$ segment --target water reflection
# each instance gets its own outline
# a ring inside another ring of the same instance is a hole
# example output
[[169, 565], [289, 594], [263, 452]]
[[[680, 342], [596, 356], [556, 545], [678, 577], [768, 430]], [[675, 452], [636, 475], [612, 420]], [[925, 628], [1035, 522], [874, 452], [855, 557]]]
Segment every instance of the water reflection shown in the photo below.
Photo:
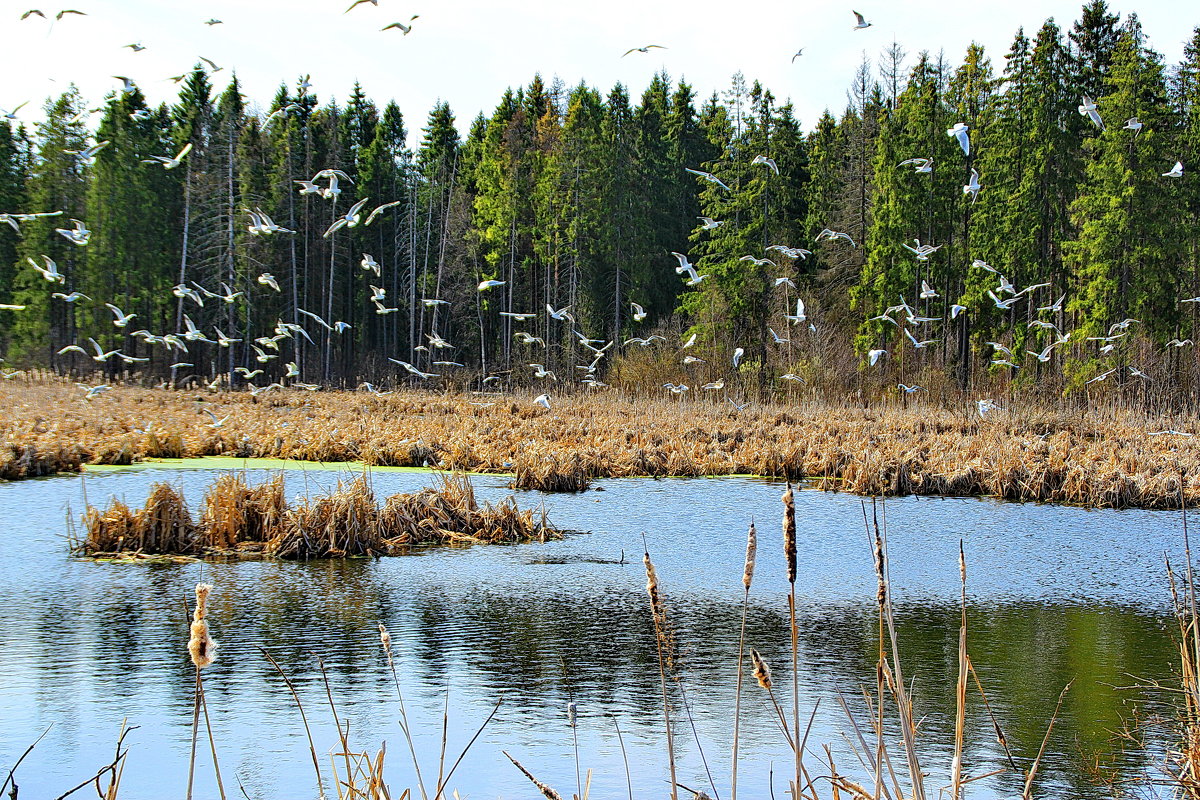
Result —
[[[204, 673], [219, 755], [255, 798], [303, 798], [316, 794], [305, 735], [290, 692], [258, 650], [264, 646], [294, 680], [322, 753], [336, 742], [324, 681], [359, 747], [374, 749], [387, 739], [392, 789], [413, 785], [397, 724], [395, 687], [378, 643], [378, 622], [387, 625], [395, 643], [398, 673], [424, 762], [437, 762], [442, 712], [449, 696], [451, 757], [501, 696], [503, 707], [456, 774], [455, 787], [474, 796], [527, 796], [530, 788], [499, 752], [505, 748], [564, 794], [574, 789], [575, 765], [565, 703], [578, 702], [583, 768], [594, 767], [593, 797], [625, 794], [624, 761], [612, 721], [620, 723], [637, 795], [662, 792], [666, 773], [657, 653], [638, 560], [642, 530], [649, 530], [681, 649], [681, 664], [698, 738], [723, 790], [729, 770], [745, 518], [777, 519], [779, 487], [753, 481], [609, 482], [609, 492], [546, 500], [554, 522], [596, 533], [541, 545], [423, 551], [404, 558], [310, 563], [239, 562], [202, 565], [127, 565], [68, 560], [60, 538], [63, 500], [80, 507], [78, 480], [0, 485], [0, 592], [6, 599], [0, 634], [0, 764], [7, 765], [51, 722], [55, 728], [20, 770], [23, 790], [58, 794], [107, 760], [122, 718], [138, 726], [121, 796], [153, 798], [186, 780], [193, 674], [186, 658], [186, 598], [200, 577], [215, 583], [209, 618], [221, 646], [218, 663]], [[942, 785], [951, 757], [959, 617], [954, 529], [966, 531], [972, 578], [968, 618], [971, 656], [1014, 754], [1025, 763], [1037, 753], [1061, 687], [1073, 680], [1043, 763], [1040, 788], [1085, 797], [1108, 796], [1081, 767], [1093, 753], [1136, 770], [1140, 755], [1110, 756], [1110, 735], [1127, 712], [1129, 675], [1169, 680], [1173, 653], [1161, 599], [1144, 577], [1156, 571], [1162, 515], [965, 503], [890, 503], [898, 633], [906, 677], [914, 680], [930, 788]], [[865, 720], [861, 686], [873, 683], [878, 644], [869, 551], [854, 527], [858, 500], [806, 491], [800, 495], [808, 547], [801, 577], [799, 678], [802, 709], [821, 701], [811, 741], [831, 744], [843, 770], [853, 765], [841, 735], [848, 727], [838, 696]], [[790, 708], [789, 642], [777, 534], [764, 528], [759, 573], [748, 616], [747, 639], [766, 656]], [[756, 685], [746, 689], [740, 784], [748, 796], [767, 796], [771, 764], [781, 793], [789, 754]], [[968, 774], [980, 775], [1004, 765], [986, 711], [972, 691], [966, 745]], [[120, 473], [89, 479], [88, 494], [144, 499], [151, 476]], [[700, 754], [682, 718], [677, 739], [682, 783], [705, 786]], [[1020, 776], [1009, 774], [974, 785], [974, 795], [993, 797], [1020, 791]], [[1029, 542], [1023, 559], [1013, 560], [1013, 543], [1035, 518], [1054, 542]], [[1052, 546], [1089, 554], [1047, 581]], [[426, 485], [424, 476], [388, 476], [378, 494]], [[213, 475], [181, 472], [175, 478], [196, 498]], [[481, 497], [502, 497], [501, 482], [483, 483]], [[1105, 557], [1116, 549], [1136, 554], [1116, 563]]]

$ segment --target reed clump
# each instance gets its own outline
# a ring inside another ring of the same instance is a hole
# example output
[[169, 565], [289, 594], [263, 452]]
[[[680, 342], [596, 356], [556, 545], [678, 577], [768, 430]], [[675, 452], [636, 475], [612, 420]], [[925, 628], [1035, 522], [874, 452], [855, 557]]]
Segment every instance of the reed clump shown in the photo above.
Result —
[[252, 488], [241, 474], [234, 473], [220, 476], [207, 491], [199, 520], [192, 520], [181, 492], [168, 484], [155, 484], [144, 509], [132, 510], [122, 500], [114, 500], [103, 510], [89, 506], [83, 518], [87, 536], [78, 548], [83, 555], [144, 554], [167, 555], [263, 555], [289, 559], [307, 559], [376, 556], [401, 553], [413, 546], [441, 544], [514, 543], [561, 537], [541, 512], [519, 508], [511, 497], [496, 505], [479, 503], [466, 475], [446, 475], [438, 486], [388, 497], [380, 508], [366, 475], [342, 484], [325, 494], [289, 505], [284, 496], [282, 475]]

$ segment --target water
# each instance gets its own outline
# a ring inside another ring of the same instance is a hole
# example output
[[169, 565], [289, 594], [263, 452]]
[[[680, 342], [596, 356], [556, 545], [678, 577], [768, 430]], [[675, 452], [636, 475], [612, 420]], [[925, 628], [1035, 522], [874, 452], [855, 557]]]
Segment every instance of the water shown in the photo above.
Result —
[[[448, 711], [447, 769], [497, 703], [503, 701], [448, 783], [470, 798], [534, 796], [535, 790], [501, 753], [505, 750], [567, 797], [576, 790], [576, 743], [580, 773], [592, 768], [592, 797], [626, 797], [626, 758], [636, 797], [667, 796], [668, 788], [657, 652], [640, 557], [645, 533], [673, 616], [695, 737], [685, 717], [675, 717], [679, 782], [709, 791], [704, 760], [727, 797], [746, 524], [757, 519], [761, 546], [746, 635], [773, 667], [778, 696], [791, 714], [791, 682], [778, 484], [751, 479], [611, 480], [582, 495], [517, 494], [522, 507], [544, 502], [555, 525], [588, 532], [545, 544], [428, 549], [406, 557], [310, 563], [123, 564], [69, 558], [66, 509], [82, 510], [84, 482], [78, 477], [0, 484], [0, 767], [4, 772], [44, 729], [50, 730], [16, 772], [23, 796], [57, 796], [108, 763], [123, 719], [133, 726], [120, 797], [132, 800], [184, 793], [189, 755], [195, 670], [187, 659], [185, 603], [200, 578], [215, 584], [210, 620], [221, 650], [203, 676], [225, 792], [263, 800], [317, 796], [307, 738], [289, 688], [258, 650], [267, 649], [292, 680], [308, 717], [329, 795], [337, 742], [324, 681], [355, 750], [375, 752], [387, 741], [386, 773], [394, 795], [416, 783], [400, 726], [396, 688], [378, 642], [378, 622], [392, 632], [398, 677], [426, 783], [436, 783], [443, 711]], [[1036, 754], [1061, 688], [1073, 679], [1042, 765], [1039, 794], [1107, 797], [1085, 766], [1091, 759], [1134, 775], [1154, 758], [1141, 750], [1115, 754], [1112, 737], [1136, 697], [1133, 678], [1170, 680], [1174, 654], [1163, 553], [1180, 561], [1181, 530], [1177, 514], [908, 498], [887, 501], [891, 572], [905, 677], [914, 680], [930, 796], [946, 783], [951, 755], [959, 616], [958, 543], [962, 538], [968, 559], [970, 653], [1013, 751], [1025, 763]], [[838, 697], [862, 714], [861, 686], [873, 683], [876, 656], [875, 583], [860, 498], [804, 490], [796, 495], [799, 536], [799, 680], [802, 715], [818, 704], [809, 745], [830, 744], [840, 769], [865, 782], [843, 735], [852, 732]], [[791, 759], [762, 691], [747, 677], [738, 785], [746, 797], [784, 795]], [[194, 510], [215, 470], [133, 470], [88, 474], [85, 492], [94, 504], [118, 497], [140, 506], [155, 479], [182, 485]], [[986, 711], [971, 690], [964, 768], [973, 777], [1004, 766]], [[330, 488], [345, 472], [294, 471], [287, 474], [288, 496]], [[424, 473], [375, 472], [377, 497], [431, 484]], [[1022, 779], [1012, 772], [972, 784], [973, 798], [1018, 794]], [[196, 797], [217, 796], [205, 737], [201, 737]], [[476, 477], [480, 500], [505, 498], [504, 478]], [[813, 774], [826, 775], [815, 746], [808, 762]], [[578, 703], [578, 728], [568, 726], [566, 705]]]

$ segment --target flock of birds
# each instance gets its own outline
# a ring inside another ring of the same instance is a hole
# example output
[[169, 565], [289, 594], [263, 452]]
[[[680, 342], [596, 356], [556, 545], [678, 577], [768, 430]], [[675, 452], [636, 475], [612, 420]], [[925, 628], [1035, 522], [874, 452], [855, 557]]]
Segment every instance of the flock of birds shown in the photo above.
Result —
[[[256, 364], [235, 367], [252, 394], [284, 388], [284, 381], [297, 388], [315, 390], [319, 386], [298, 380], [302, 372], [296, 361], [285, 362], [282, 379], [261, 386], [253, 383], [273, 361], [281, 358], [280, 343], [298, 336], [316, 344], [304, 325], [278, 320], [272, 336], [260, 336], [249, 346]], [[156, 334], [144, 329], [128, 330], [137, 314], [125, 312], [113, 303], [104, 303], [113, 315], [112, 324], [127, 336], [167, 350], [170, 359], [188, 355], [190, 347], [204, 345], [227, 348], [242, 341], [214, 327], [210, 335], [182, 313], [184, 331]], [[426, 343], [415, 347], [427, 369], [398, 358], [388, 358], [414, 380], [424, 382], [440, 378], [445, 370], [465, 367], [450, 354], [458, 348], [439, 334], [437, 309], [450, 303], [440, 298], [422, 298], [423, 306], [434, 310]], [[548, 304], [545, 311], [548, 320], [569, 326], [588, 362], [576, 366], [581, 384], [594, 389], [604, 388], [600, 366], [617, 341], [592, 338], [580, 332], [570, 307], [556, 309]], [[899, 302], [869, 320], [894, 325], [913, 349], [920, 350], [938, 342], [913, 332], [943, 317], [923, 316], [901, 296]], [[979, 259], [970, 266], [994, 274], [999, 284], [986, 292], [998, 309], [1008, 310], [1051, 284], [1041, 282], [1018, 290], [1000, 271]], [[298, 193], [336, 202], [344, 190], [340, 184], [353, 182], [345, 172], [330, 168], [317, 172], [312, 179], [295, 181]], [[207, 300], [231, 305], [246, 295], [222, 282], [217, 293], [193, 281], [173, 286], [173, 296], [202, 308]], [[364, 215], [370, 198], [361, 198], [333, 222], [322, 236], [328, 239], [341, 230], [368, 225], [400, 201], [385, 202]], [[105, 350], [95, 339], [87, 339], [90, 350], [75, 342], [59, 350], [58, 355], [72, 354], [104, 364], [115, 358], [126, 364], [150, 361], [149, 357], [129, 355], [120, 349]], [[782, 320], [790, 327], [807, 322], [810, 333], [816, 331], [802, 298], [796, 296], [793, 314], [790, 293], [796, 286], [787, 276], [774, 278], [774, 286], [784, 291]], [[1054, 349], [1069, 342], [1071, 336], [1046, 319], [1034, 319], [1027, 324], [1049, 338], [1039, 350], [1024, 351], [1042, 364], [1050, 360]], [[806, 259], [813, 251], [774, 243], [764, 256], [742, 255], [739, 260], [777, 268], [780, 260]], [[268, 213], [257, 207], [243, 209], [249, 221], [246, 230], [253, 236], [296, 233], [275, 223]], [[1112, 353], [1139, 320], [1125, 319], [1110, 325], [1106, 335], [1087, 338], [1100, 343], [1101, 356]], [[83, 221], [71, 218], [69, 228], [56, 228], [56, 233], [79, 247], [87, 246], [91, 232]], [[22, 224], [41, 218], [63, 216], [61, 211], [0, 214], [0, 222], [20, 233]], [[992, 366], [1019, 369], [1022, 354], [994, 340]], [[687, 287], [696, 287], [706, 279], [682, 252], [671, 252]], [[295, 311], [332, 335], [343, 335], [352, 325], [341, 320], [327, 321], [316, 313], [299, 307]], [[49, 256], [41, 255], [41, 265], [29, 257], [28, 262], [49, 284], [64, 284], [66, 279]], [[173, 155], [153, 156], [143, 162], [169, 170], [177, 168], [193, 149], [189, 142]], [[970, 127], [961, 121], [945, 132], [958, 143], [965, 158], [971, 154]], [[678, 345], [681, 366], [690, 368], [706, 360], [688, 351], [697, 343], [696, 332]], [[386, 288], [370, 283], [375, 314], [386, 315], [400, 310], [388, 304]], [[1101, 130], [1105, 124], [1096, 101], [1084, 95], [1077, 110]], [[941, 247], [916, 240], [902, 245], [920, 261], [928, 261]], [[72, 153], [82, 166], [92, 165], [108, 141], [100, 141]], [[557, 383], [558, 377], [541, 362], [529, 362], [531, 380]], [[850, 235], [826, 228], [815, 237], [815, 243], [845, 241], [850, 247], [858, 247]], [[544, 339], [526, 331], [514, 331], [514, 338], [530, 351], [548, 346]], [[921, 175], [933, 172], [933, 158], [913, 157], [899, 163]], [[978, 172], [974, 168], [961, 191], [975, 202], [983, 189]], [[623, 347], [651, 347], [667, 341], [664, 336], [625, 337]], [[712, 172], [687, 167], [687, 172], [727, 192], [730, 188]], [[51, 298], [67, 303], [93, 300], [77, 291], [53, 291]], [[382, 268], [370, 253], [363, 253], [360, 267], [380, 279]], [[266, 291], [281, 292], [279, 281], [266, 271], [255, 280]], [[750, 162], [780, 176], [778, 164], [767, 155], [756, 155]], [[1065, 295], [1036, 309], [1035, 314], [1054, 314], [1062, 311]], [[885, 347], [866, 352], [867, 367], [874, 367], [890, 354]], [[662, 388], [680, 398], [693, 389], [686, 383], [667, 382]], [[499, 311], [514, 323], [526, 322], [539, 314], [532, 312]], [[699, 385], [699, 392], [724, 390], [728, 375]], [[630, 301], [632, 321], [641, 322], [648, 316], [642, 304]], [[479, 293], [507, 285], [505, 280], [487, 279], [477, 284]], [[923, 280], [919, 300], [939, 299], [938, 291]], [[291, 103], [271, 113], [264, 124], [300, 109]], [[746, 348], [735, 346], [729, 363], [736, 374]], [[482, 388], [495, 389], [505, 378], [495, 374], [482, 377]], [[1122, 127], [1136, 137], [1145, 127], [1135, 116]], [[700, 216], [700, 229], [713, 231], [726, 222]], [[1184, 164], [1178, 162], [1161, 176], [1173, 179], [1183, 178]], [[393, 22], [381, 30], [398, 29], [407, 35], [417, 14], [404, 23]], [[1089, 379], [1088, 384], [1104, 381], [1122, 371], [1117, 366]], [[110, 387], [81, 385], [86, 399], [92, 399]], [[123, 83], [117, 93], [135, 92], [136, 84], [126, 76], [114, 76]], [[976, 402], [981, 416], [999, 407], [990, 399]], [[924, 390], [921, 386], [898, 383], [897, 390], [905, 396]], [[70, 15], [87, 16], [82, 10], [62, 9], [53, 15], [56, 22]], [[194, 365], [191, 361], [177, 360], [169, 365], [173, 375]], [[872, 27], [862, 14], [854, 10], [856, 31]], [[622, 57], [665, 47], [651, 44], [627, 50]], [[774, 345], [789, 344], [790, 338], [768, 328]], [[946, 314], [951, 321], [968, 309], [951, 303]], [[380, 0], [354, 0], [345, 13], [367, 4], [378, 6]], [[1126, 367], [1129, 377], [1150, 381], [1148, 375], [1134, 367]], [[533, 401], [548, 410], [552, 403], [547, 391]], [[32, 8], [20, 17], [49, 19], [43, 11]], [[804, 377], [788, 372], [776, 380], [803, 383]], [[368, 381], [360, 387], [377, 395], [389, 394]], [[208, 386], [215, 390], [226, 384], [225, 375], [217, 375]], [[4, 304], [0, 310], [22, 311], [25, 305]], [[1172, 340], [1171, 347], [1191, 346], [1192, 340]], [[222, 69], [209, 59], [201, 59], [213, 73]], [[23, 103], [2, 116], [14, 120]], [[135, 43], [126, 46], [138, 53], [145, 46]], [[203, 23], [209, 26], [223, 24], [215, 17]], [[1200, 303], [1200, 296], [1180, 302]], [[745, 407], [728, 398], [737, 411]], [[310, 86], [306, 75], [301, 87]]]

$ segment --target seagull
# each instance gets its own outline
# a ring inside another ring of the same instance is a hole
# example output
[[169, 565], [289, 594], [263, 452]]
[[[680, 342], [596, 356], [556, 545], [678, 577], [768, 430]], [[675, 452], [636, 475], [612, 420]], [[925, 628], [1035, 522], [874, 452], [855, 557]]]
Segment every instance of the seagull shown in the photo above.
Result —
[[701, 220], [703, 230], [714, 230], [725, 222], [723, 221], [717, 221], [709, 217], [702, 216], [697, 218]]
[[[397, 21], [389, 24], [382, 28], [381, 31], [386, 31], [390, 29], [398, 29], [402, 31], [404, 35], [408, 35], [412, 29], [412, 25], [403, 23]], [[414, 15], [410, 18], [409, 23], [418, 18], [420, 15]]]
[[917, 391], [924, 390], [924, 387], [917, 385], [909, 386], [902, 383], [898, 383], [897, 386], [906, 394], [911, 394]]
[[263, 369], [256, 369], [252, 371], [243, 366], [234, 367], [234, 371], [239, 373], [247, 380], [251, 380], [255, 377], [264, 373]]
[[676, 394], [681, 396], [685, 392], [690, 388], [685, 384], [664, 383], [663, 387]]
[[551, 410], [551, 400], [548, 394], [542, 394], [533, 399], [533, 403], [542, 406], [547, 410]]
[[97, 354], [92, 357], [94, 361], [101, 362], [107, 361], [111, 356], [119, 354], [119, 350], [105, 351], [94, 339], [90, 338], [88, 339]]
[[172, 288], [172, 294], [176, 297], [181, 298], [189, 298], [202, 307], [204, 306], [204, 300], [196, 290], [189, 287], [184, 284], [178, 284]]
[[428, 340], [430, 345], [436, 349], [453, 349], [456, 347], [450, 343], [439, 335], [435, 333], [425, 334], [425, 335]]
[[214, 413], [206, 407], [204, 410], [210, 417], [213, 421], [207, 426], [215, 429], [220, 427], [229, 419], [231, 415], [226, 415], [224, 418], [218, 419]]
[[526, 321], [535, 317], [537, 315], [533, 313], [524, 313], [501, 311], [499, 315], [508, 317], [517, 321]]
[[1089, 384], [1091, 383], [1103, 381], [1113, 374], [1118, 371], [1118, 368], [1113, 368], [1085, 382]]
[[983, 269], [994, 274], [999, 274], [997, 270], [992, 267], [985, 261], [979, 259], [975, 259], [970, 266]]
[[325, 321], [322, 317], [312, 312], [297, 307], [296, 312], [307, 316], [315, 321], [322, 327], [328, 330], [332, 331], [332, 326]]
[[630, 300], [630, 304], [634, 312], [632, 316], [634, 320], [639, 322], [645, 319], [647, 313], [641, 305]]
[[87, 245], [90, 237], [91, 232], [82, 221], [75, 219], [70, 220], [74, 225], [74, 229], [69, 229], [55, 228], [56, 232], [60, 234], [76, 245], [81, 246]]
[[295, 103], [288, 103], [271, 113], [264, 121], [262, 126], [264, 129], [272, 123], [277, 118], [284, 116], [289, 113], [302, 110], [301, 106]]
[[543, 338], [533, 336], [525, 331], [518, 331], [513, 336], [525, 344], [536, 344], [545, 348], [546, 344]]
[[113, 323], [116, 327], [125, 328], [132, 319], [138, 315], [134, 314], [124, 314], [121, 309], [110, 303], [105, 303], [106, 307], [110, 309], [114, 315]]
[[65, 276], [58, 271], [56, 262], [45, 255], [40, 255], [46, 265], [44, 268], [35, 263], [32, 258], [27, 257], [28, 263], [44, 277], [46, 281], [60, 284], [65, 283]]
[[851, 247], [857, 247], [853, 239], [848, 234], [840, 232], [836, 232], [825, 227], [816, 237], [816, 241], [820, 241], [824, 239], [831, 241], [838, 239], [843, 239], [850, 243]]
[[888, 355], [886, 349], [870, 349], [867, 354], [870, 367], [871, 366], [875, 366], [881, 357]]
[[684, 271], [688, 274], [688, 278], [685, 282], [686, 285], [691, 286], [697, 285], [709, 275], [699, 275], [693, 267], [689, 266]]
[[1179, 348], [1185, 346], [1193, 344], [1193, 342], [1191, 339], [1187, 339], [1181, 340], [1176, 338], [1171, 340], [1172, 341], [1167, 342], [1167, 346]]
[[778, 378], [781, 380], [786, 380], [801, 383], [806, 383], [806, 380], [802, 377], [793, 373], [788, 372]]
[[[361, 212], [364, 206], [369, 202], [369, 198], [364, 198], [354, 204], [344, 215], [333, 222], [323, 235], [323, 238], [328, 238], [335, 232], [343, 227], [350, 228], [357, 226], [361, 219]], [[331, 177], [331, 186], [335, 186], [334, 179]]]
[[442, 305], [450, 305], [449, 301], [440, 299], [426, 298], [422, 298], [422, 303], [425, 307], [430, 308]]
[[319, 195], [323, 194], [323, 187], [318, 186], [315, 181], [305, 180], [294, 180], [293, 182], [300, 184], [300, 195], [318, 194]]
[[933, 166], [933, 158], [911, 158], [901, 162], [898, 166], [902, 167], [908, 165], [914, 165], [915, 172], [919, 173], [928, 174], [932, 172]]
[[203, 23], [206, 25], [211, 26], [219, 24], [223, 24], [223, 21], [215, 18], [211, 18]]
[[705, 359], [690, 355], [686, 355], [682, 360], [682, 365], [689, 366], [695, 363], [706, 363]]
[[87, 15], [86, 12], [84, 12], [72, 9], [65, 9], [59, 11], [55, 16], [55, 21], [60, 21], [68, 14], [73, 14], [82, 16]]
[[546, 307], [548, 313], [551, 318], [564, 322], [569, 321], [574, 325], [574, 319], [572, 315], [568, 313], [570, 306], [566, 306], [561, 309], [555, 310], [551, 305], [547, 304]]
[[101, 385], [90, 387], [83, 384], [76, 384], [85, 391], [84, 399], [89, 401], [93, 399], [103, 392], [110, 390], [112, 388], [107, 385]]
[[806, 314], [805, 305], [802, 299], [797, 297], [795, 315], [784, 315], [786, 320], [793, 325], [804, 321], [807, 319]]
[[267, 286], [277, 292], [281, 291], [279, 284], [273, 275], [268, 272], [260, 274], [257, 278], [257, 282], [262, 285]]
[[650, 44], [642, 47], [635, 47], [630, 49], [623, 54], [622, 58], [634, 52], [648, 53], [650, 49], [667, 49], [666, 47], [654, 44]]
[[1002, 300], [990, 289], [986, 291], [988, 295], [994, 302], [996, 307], [1003, 310], [1009, 310], [1019, 299], [1019, 297], [1014, 297]]
[[915, 248], [902, 242], [902, 247], [916, 254], [918, 260], [923, 261], [928, 261], [932, 253], [940, 249], [943, 245], [935, 246], [921, 243], [919, 239], [913, 239], [917, 246]]
[[541, 363], [530, 363], [527, 365], [535, 370], [534, 377], [539, 378], [544, 378], [548, 377], [556, 381], [557, 379], [553, 372], [549, 371]]
[[801, 48], [793, 55], [791, 59], [791, 63], [794, 63], [795, 60], [803, 54], [803, 48]]
[[780, 277], [775, 279], [774, 286], [777, 287], [781, 285], [785, 285], [793, 289], [797, 288], [793, 281], [789, 278], [785, 276], [786, 277]]
[[958, 122], [951, 128], [947, 130], [947, 135], [953, 138], [956, 138], [965, 156], [970, 154], [969, 127], [966, 123]]
[[763, 155], [756, 155], [751, 163], [753, 165], [762, 164], [768, 167], [774, 171], [776, 175], [780, 174], [779, 169], [776, 163], [773, 159]]
[[702, 171], [689, 168], [685, 168], [685, 171], [699, 176], [710, 182], [715, 184], [728, 191], [729, 191], [729, 187], [713, 174], [709, 172]]
[[744, 354], [744, 348], [739, 347], [734, 350], [732, 361], [733, 368], [737, 369], [742, 358]]
[[1148, 432], [1148, 435], [1152, 436], [1165, 435], [1174, 435], [1188, 437], [1192, 437], [1194, 434], [1186, 432], [1170, 429], [1160, 431]]
[[1124, 130], [1133, 130], [1135, 135], [1141, 132], [1144, 126], [1144, 125], [1136, 116], [1128, 119], [1123, 127]]
[[79, 156], [79, 163], [84, 166], [95, 166], [97, 159], [97, 154], [110, 144], [110, 140], [104, 140], [82, 150], [62, 150], [66, 154]]
[[41, 10], [37, 9], [31, 9], [21, 14], [20, 20], [23, 21], [32, 15], [36, 15], [45, 19], [45, 14]]
[[204, 57], [198, 57], [200, 61], [205, 62], [210, 68], [213, 74], [217, 72], [222, 71], [223, 67], [219, 67], [216, 63], [211, 60]]
[[665, 341], [665, 337], [657, 335], [653, 335], [645, 338], [639, 337], [631, 337], [625, 340], [624, 344], [627, 346], [631, 344], [637, 344], [644, 347], [649, 346], [655, 340]]
[[739, 404], [731, 398], [727, 398], [735, 410], [735, 413], [739, 413], [751, 404], [751, 401]]
[[364, 3], [370, 3], [375, 6], [378, 6], [378, 0], [354, 0], [353, 4], [343, 13], [349, 13], [349, 11], [353, 10], [360, 5]]
[[25, 309], [27, 305], [15, 304], [0, 304], [0, 310], [16, 311], [20, 311]]
[[373, 271], [377, 277], [381, 275], [381, 265], [375, 260], [371, 254], [364, 253], [360, 265], [363, 270], [368, 271]]
[[682, 345], [682, 348], [685, 349], [689, 348], [695, 345], [697, 338], [697, 334], [693, 333]]
[[1040, 362], [1044, 363], [1049, 362], [1053, 348], [1056, 346], [1056, 343], [1052, 343], [1040, 352], [1026, 351], [1029, 355], [1034, 356]]
[[271, 360], [278, 358], [278, 354], [269, 354], [255, 345], [251, 345], [251, 349], [255, 351], [257, 363], [265, 363]]
[[904, 329], [904, 333], [908, 339], [912, 342], [914, 348], [919, 349], [924, 348], [931, 344], [935, 343], [939, 340], [931, 340], [919, 341], [913, 336], [909, 330]]
[[507, 281], [495, 280], [484, 280], [477, 287], [478, 291], [484, 291], [493, 288], [506, 285]]
[[719, 380], [703, 384], [700, 388], [703, 390], [719, 390], [725, 387], [724, 379]]
[[217, 335], [217, 343], [223, 348], [229, 348], [233, 343], [237, 343], [243, 340], [239, 338], [231, 338], [225, 335], [219, 328], [214, 328]]
[[972, 168], [969, 182], [963, 186], [963, 194], [970, 194], [972, 197], [972, 204], [976, 201], [978, 194], [982, 188], [979, 182], [979, 176], [976, 170]]
[[1140, 378], [1144, 380], [1153, 380], [1152, 378], [1143, 372], [1129, 365], [1127, 368], [1131, 376]]
[[926, 281], [922, 280], [921, 291], [919, 295], [920, 299], [930, 299], [939, 297], [938, 293], [933, 289], [929, 285]]
[[75, 302], [81, 299], [92, 300], [92, 298], [77, 291], [72, 291], [71, 293], [67, 294], [60, 292], [53, 292], [52, 297], [64, 300], [66, 302], [70, 303]]
[[1182, 177], [1184, 168], [1181, 162], [1177, 161], [1170, 171], [1162, 174], [1165, 177], [1177, 178]]
[[976, 400], [976, 405], [980, 417], [984, 417], [989, 412], [995, 410], [1002, 410], [1000, 406], [990, 399]]
[[1105, 126], [1094, 101], [1085, 94], [1082, 99], [1082, 103], [1078, 106], [1078, 110], [1081, 115], [1086, 116], [1094, 123], [1097, 128], [1103, 131]]
[[145, 49], [145, 46], [140, 43], [132, 43], [124, 46], [124, 48], [128, 48], [135, 52], [139, 52]]
[[739, 258], [740, 261], [749, 261], [753, 262], [755, 266], [761, 266], [765, 264], [768, 264], [772, 266], [778, 266], [775, 262], [767, 258], [757, 258], [751, 255], [746, 255]]
[[773, 329], [769, 327], [768, 331], [772, 337], [774, 343], [777, 344], [789, 343], [791, 339], [786, 339], [779, 336]]
[[[793, 259], [798, 258], [806, 260], [808, 256], [812, 254], [812, 251], [801, 248], [793, 248], [777, 244], [768, 246], [764, 249], [769, 250], [775, 250]], [[776, 280], [778, 285], [779, 279]]]
[[853, 11], [857, 21], [852, 30], [857, 30], [864, 29], [871, 26], [871, 23], [866, 20], [860, 12]]
[[1044, 307], [1040, 307], [1036, 309], [1039, 312], [1045, 311], [1052, 312], [1060, 312], [1062, 309], [1062, 305], [1065, 298], [1065, 293], [1052, 304]]
[[378, 206], [370, 212], [363, 224], [364, 227], [369, 226], [383, 211], [401, 204], [402, 200], [396, 200]]

